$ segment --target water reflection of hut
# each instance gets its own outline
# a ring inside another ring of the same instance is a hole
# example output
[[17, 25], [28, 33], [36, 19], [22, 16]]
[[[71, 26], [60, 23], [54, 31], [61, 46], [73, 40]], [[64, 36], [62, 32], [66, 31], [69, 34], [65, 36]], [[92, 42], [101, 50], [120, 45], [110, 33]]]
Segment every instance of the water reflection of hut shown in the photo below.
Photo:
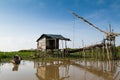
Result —
[[37, 74], [36, 72], [37, 77], [41, 80], [59, 80], [59, 68], [56, 66], [48, 65], [50, 66], [41, 66], [37, 68]]
[[51, 34], [44, 34], [40, 36], [37, 40], [37, 49], [41, 50], [45, 51], [43, 50], [52, 49], [59, 49], [59, 40], [63, 40], [62, 41], [64, 40], [65, 41], [65, 45], [66, 45], [66, 41], [70, 41], [70, 39], [66, 38], [61, 35]]
[[37, 68], [36, 76], [41, 80], [64, 80], [65, 78], [69, 78], [68, 73], [69, 69], [69, 65], [65, 63], [67, 62], [65, 61], [66, 62], [62, 61], [55, 61], [51, 62], [47, 61], [49, 62], [43, 61], [41, 62], [36, 62], [34, 63], [34, 67]]

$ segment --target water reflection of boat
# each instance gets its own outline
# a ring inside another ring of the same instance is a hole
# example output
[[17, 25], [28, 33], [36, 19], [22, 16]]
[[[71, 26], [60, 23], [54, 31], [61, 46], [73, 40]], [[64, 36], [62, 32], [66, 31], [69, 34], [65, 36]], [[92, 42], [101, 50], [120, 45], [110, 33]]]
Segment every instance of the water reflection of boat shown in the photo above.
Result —
[[19, 65], [17, 64], [12, 64], [14, 65], [12, 69], [12, 71], [18, 71], [18, 69]]

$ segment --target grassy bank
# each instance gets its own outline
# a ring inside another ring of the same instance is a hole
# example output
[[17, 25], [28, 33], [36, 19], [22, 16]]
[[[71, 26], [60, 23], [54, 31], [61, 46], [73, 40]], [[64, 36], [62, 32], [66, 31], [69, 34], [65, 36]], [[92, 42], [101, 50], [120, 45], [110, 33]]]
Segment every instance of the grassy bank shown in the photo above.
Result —
[[18, 55], [22, 57], [24, 59], [30, 58], [33, 54], [34, 56], [34, 52], [0, 52], [0, 60], [8, 60], [13, 59], [13, 56], [17, 54]]
[[115, 60], [116, 59], [120, 59], [120, 46], [116, 47], [116, 48], [114, 53], [111, 52], [107, 53], [107, 51], [103, 52], [103, 50], [99, 49], [99, 48], [91, 50], [86, 50], [78, 52], [72, 53], [71, 52], [70, 57], [77, 58], [88, 58], [101, 59], [107, 59], [108, 57], [108, 56], [112, 59], [114, 55]]
[[[5, 60], [9, 60], [13, 59], [13, 56], [17, 54], [18, 55], [22, 57], [22, 59], [31, 59], [42, 58], [40, 59], [45, 58], [53, 59], [58, 58], [76, 58], [74, 59], [78, 58], [82, 58], [81, 59], [85, 58], [89, 58], [93, 59], [94, 58], [98, 59], [99, 57], [99, 59], [103, 57], [101, 57], [102, 55], [100, 50], [95, 50], [93, 53], [89, 51], [82, 52], [84, 51], [72, 53], [68, 55], [63, 56], [63, 53], [62, 56], [59, 54], [58, 53], [60, 52], [55, 52], [53, 56], [53, 52], [51, 56], [51, 54], [47, 54], [44, 52], [33, 50], [19, 50], [21, 51], [11, 52], [0, 52], [0, 61]], [[119, 60], [120, 58], [120, 46], [116, 48], [116, 55]], [[104, 57], [106, 57], [105, 55]]]

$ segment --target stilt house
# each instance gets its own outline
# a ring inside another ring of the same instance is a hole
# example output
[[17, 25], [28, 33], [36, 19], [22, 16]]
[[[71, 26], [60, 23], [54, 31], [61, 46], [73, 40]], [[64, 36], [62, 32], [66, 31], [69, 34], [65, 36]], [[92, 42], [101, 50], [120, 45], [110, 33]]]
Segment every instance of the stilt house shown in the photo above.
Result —
[[[48, 49], [59, 49], [59, 40], [63, 40], [62, 41], [64, 40], [66, 43], [66, 41], [70, 41], [70, 39], [68, 38], [63, 37], [62, 35], [50, 34], [43, 34], [37, 39], [36, 43], [37, 41], [37, 49], [44, 51]], [[66, 44], [65, 43], [65, 45], [66, 45]]]

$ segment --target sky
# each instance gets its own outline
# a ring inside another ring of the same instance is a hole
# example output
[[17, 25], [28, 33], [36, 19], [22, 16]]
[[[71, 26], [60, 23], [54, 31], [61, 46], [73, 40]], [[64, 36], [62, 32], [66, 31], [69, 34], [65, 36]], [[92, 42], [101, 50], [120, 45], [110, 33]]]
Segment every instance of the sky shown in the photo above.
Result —
[[[68, 47], [73, 48], [79, 48], [79, 47], [92, 45], [98, 43], [100, 43], [105, 37], [104, 33], [102, 33], [97, 30], [93, 28], [89, 25], [81, 20], [75, 17], [71, 14], [66, 11], [69, 10], [73, 12], [74, 12], [83, 17], [92, 23], [96, 26], [105, 31], [108, 31], [108, 26], [110, 23], [113, 30], [114, 28], [114, 32], [116, 32], [120, 33], [120, 0], [0, 0], [0, 51], [16, 51], [24, 49], [36, 49], [36, 40], [43, 34], [59, 34], [71, 39], [70, 43], [69, 41], [68, 43]], [[116, 45], [119, 46], [120, 44], [120, 36], [116, 38]], [[82, 43], [84, 40], [84, 46]]]

